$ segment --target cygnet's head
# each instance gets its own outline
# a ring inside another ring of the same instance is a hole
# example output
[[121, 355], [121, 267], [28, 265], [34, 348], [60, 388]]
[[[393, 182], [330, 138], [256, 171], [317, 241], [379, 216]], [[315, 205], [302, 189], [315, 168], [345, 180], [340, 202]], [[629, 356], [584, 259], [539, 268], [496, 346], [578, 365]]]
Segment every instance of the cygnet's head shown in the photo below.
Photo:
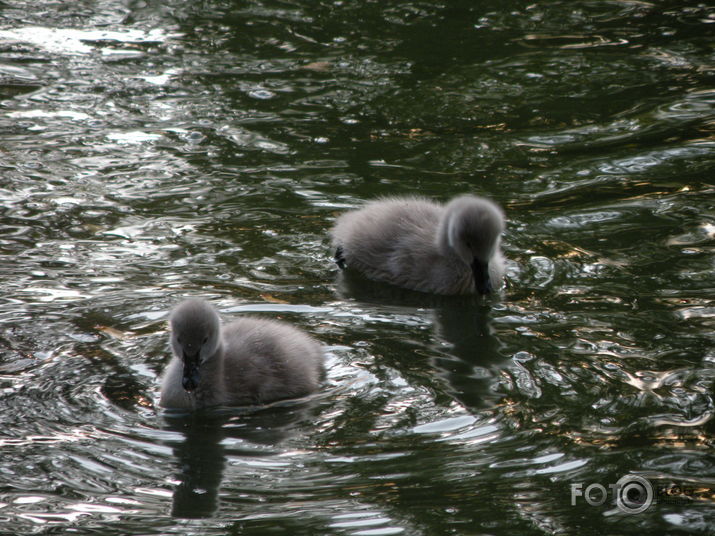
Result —
[[445, 208], [446, 239], [449, 247], [468, 265], [472, 268], [475, 286], [479, 294], [486, 294], [492, 291], [492, 283], [489, 276], [489, 262], [499, 247], [500, 236], [505, 227], [504, 216], [500, 208], [492, 202], [484, 198], [473, 196], [462, 196], [451, 201]]
[[200, 365], [216, 353], [220, 346], [220, 319], [214, 308], [205, 301], [197, 299], [189, 299], [176, 306], [170, 315], [171, 335], [171, 344], [174, 354], [182, 360], [184, 365], [183, 370], [182, 385], [186, 391], [192, 391], [198, 386], [200, 379]]

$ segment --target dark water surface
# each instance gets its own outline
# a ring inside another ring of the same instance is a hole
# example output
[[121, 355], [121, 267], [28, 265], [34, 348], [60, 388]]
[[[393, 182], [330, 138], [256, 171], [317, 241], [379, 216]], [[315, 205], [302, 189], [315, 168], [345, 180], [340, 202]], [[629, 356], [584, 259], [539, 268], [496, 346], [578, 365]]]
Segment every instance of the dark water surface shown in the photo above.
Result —
[[[715, 171], [715, 10], [700, 2], [586, 0], [519, 2], [276, 1], [3, 1], [0, 8], [0, 534], [324, 534], [351, 535], [714, 534], [715, 458], [713, 454]], [[338, 277], [326, 233], [337, 213], [381, 194], [420, 194], [443, 200], [468, 191], [501, 202], [507, 214], [508, 287], [500, 298], [439, 299]], [[305, 400], [184, 416], [157, 409], [158, 378], [168, 360], [166, 312], [186, 295], [208, 298], [228, 317], [249, 312], [288, 320], [325, 342], [329, 368], [325, 389]], [[640, 515], [621, 511], [609, 486], [625, 476], [644, 476], [654, 489], [655, 503]], [[581, 495], [591, 483], [592, 501], [608, 491], [605, 504], [590, 506]]]

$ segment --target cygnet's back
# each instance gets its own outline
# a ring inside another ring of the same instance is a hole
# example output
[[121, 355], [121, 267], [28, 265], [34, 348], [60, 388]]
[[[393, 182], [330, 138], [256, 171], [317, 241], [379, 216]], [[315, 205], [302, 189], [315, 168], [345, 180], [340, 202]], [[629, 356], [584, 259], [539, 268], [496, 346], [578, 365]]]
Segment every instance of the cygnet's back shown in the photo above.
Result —
[[502, 284], [504, 273], [504, 262], [500, 249], [500, 236], [504, 228], [504, 218], [501, 209], [489, 200], [474, 196], [459, 196], [446, 205], [416, 197], [388, 198], [370, 202], [363, 208], [345, 213], [339, 217], [331, 231], [332, 241], [336, 251], [336, 261], [339, 266], [357, 270], [368, 278], [415, 290], [440, 294], [468, 294], [476, 291], [484, 295]]
[[306, 334], [283, 322], [245, 316], [221, 327], [215, 310], [208, 304], [200, 300], [186, 300], [172, 312], [170, 322], [172, 327], [171, 342], [174, 355], [163, 378], [160, 406], [172, 408], [197, 408], [218, 405], [239, 405], [258, 404], [306, 395], [317, 390], [324, 375], [324, 359], [321, 345]]

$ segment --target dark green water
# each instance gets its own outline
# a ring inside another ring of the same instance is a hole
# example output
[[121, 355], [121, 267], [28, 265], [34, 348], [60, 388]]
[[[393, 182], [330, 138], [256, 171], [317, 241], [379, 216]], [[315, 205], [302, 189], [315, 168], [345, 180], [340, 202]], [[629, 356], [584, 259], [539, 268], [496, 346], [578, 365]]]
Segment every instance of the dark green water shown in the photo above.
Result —
[[[6, 0], [0, 8], [0, 534], [164, 534], [509, 535], [712, 534], [715, 530], [715, 459], [713, 455], [715, 170], [714, 9], [700, 2], [585, 1], [483, 2], [305, 1], [111, 1], [37, 2]], [[381, 194], [420, 194], [443, 200], [466, 191], [490, 197], [502, 204], [509, 218], [504, 250], [509, 259], [507, 289], [496, 299], [438, 299], [340, 278], [332, 262], [326, 233], [336, 214]], [[184, 416], [157, 409], [158, 378], [168, 359], [166, 313], [186, 295], [209, 298], [226, 316], [253, 313], [291, 321], [326, 344], [329, 370], [325, 388], [309, 400]], [[627, 475], [647, 478], [657, 499], [644, 513], [629, 514], [618, 508], [608, 487]], [[576, 493], [595, 483], [609, 491], [605, 504], [592, 506]]]

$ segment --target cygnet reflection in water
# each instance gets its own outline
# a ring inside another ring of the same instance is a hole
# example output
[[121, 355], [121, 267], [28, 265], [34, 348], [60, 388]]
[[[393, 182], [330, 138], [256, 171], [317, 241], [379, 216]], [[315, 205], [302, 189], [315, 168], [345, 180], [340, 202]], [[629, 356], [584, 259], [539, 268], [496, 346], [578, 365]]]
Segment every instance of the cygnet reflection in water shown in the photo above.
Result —
[[[357, 308], [374, 312], [383, 311], [388, 315], [395, 312], [423, 316], [432, 324], [429, 362], [424, 360], [425, 376], [429, 386], [442, 392], [469, 408], [478, 409], [494, 406], [504, 397], [499, 388], [504, 368], [512, 367], [513, 361], [494, 328], [493, 319], [494, 308], [473, 295], [459, 296], [448, 296], [424, 293], [366, 279], [359, 274], [346, 270], [338, 273], [336, 281], [336, 292], [342, 299], [356, 304]], [[399, 361], [391, 364], [398, 369], [402, 366], [415, 366], [414, 361], [407, 364]], [[394, 354], [401, 354], [402, 350], [396, 349]], [[422, 354], [414, 358], [424, 359]]]
[[445, 205], [417, 197], [387, 198], [370, 202], [363, 208], [347, 212], [339, 217], [331, 230], [332, 244], [335, 249], [335, 260], [340, 268], [354, 269], [370, 279], [424, 292], [447, 295], [478, 293], [487, 294], [501, 285], [504, 275], [504, 261], [500, 247], [501, 235], [506, 225], [502, 210], [490, 200], [476, 196], [466, 195], [457, 197]]
[[195, 409], [213, 406], [234, 406], [260, 404], [282, 399], [302, 397], [318, 389], [324, 374], [324, 357], [321, 345], [306, 334], [283, 322], [251, 317], [244, 317], [222, 326], [217, 312], [209, 303], [198, 299], [190, 299], [179, 304], [170, 315], [171, 334], [170, 341], [173, 355], [162, 380], [160, 404], [164, 408]]
[[304, 423], [312, 424], [315, 418], [316, 400], [311, 400], [283, 401], [260, 407], [242, 408], [210, 408], [197, 411], [170, 410], [163, 413], [164, 429], [181, 434], [178, 439], [173, 438], [167, 442], [173, 449], [177, 467], [176, 478], [177, 483], [173, 495], [171, 516], [181, 518], [211, 518], [221, 506], [219, 496], [228, 458], [235, 457], [250, 460], [255, 457], [262, 459], [270, 452], [281, 453], [280, 443], [302, 433]]

